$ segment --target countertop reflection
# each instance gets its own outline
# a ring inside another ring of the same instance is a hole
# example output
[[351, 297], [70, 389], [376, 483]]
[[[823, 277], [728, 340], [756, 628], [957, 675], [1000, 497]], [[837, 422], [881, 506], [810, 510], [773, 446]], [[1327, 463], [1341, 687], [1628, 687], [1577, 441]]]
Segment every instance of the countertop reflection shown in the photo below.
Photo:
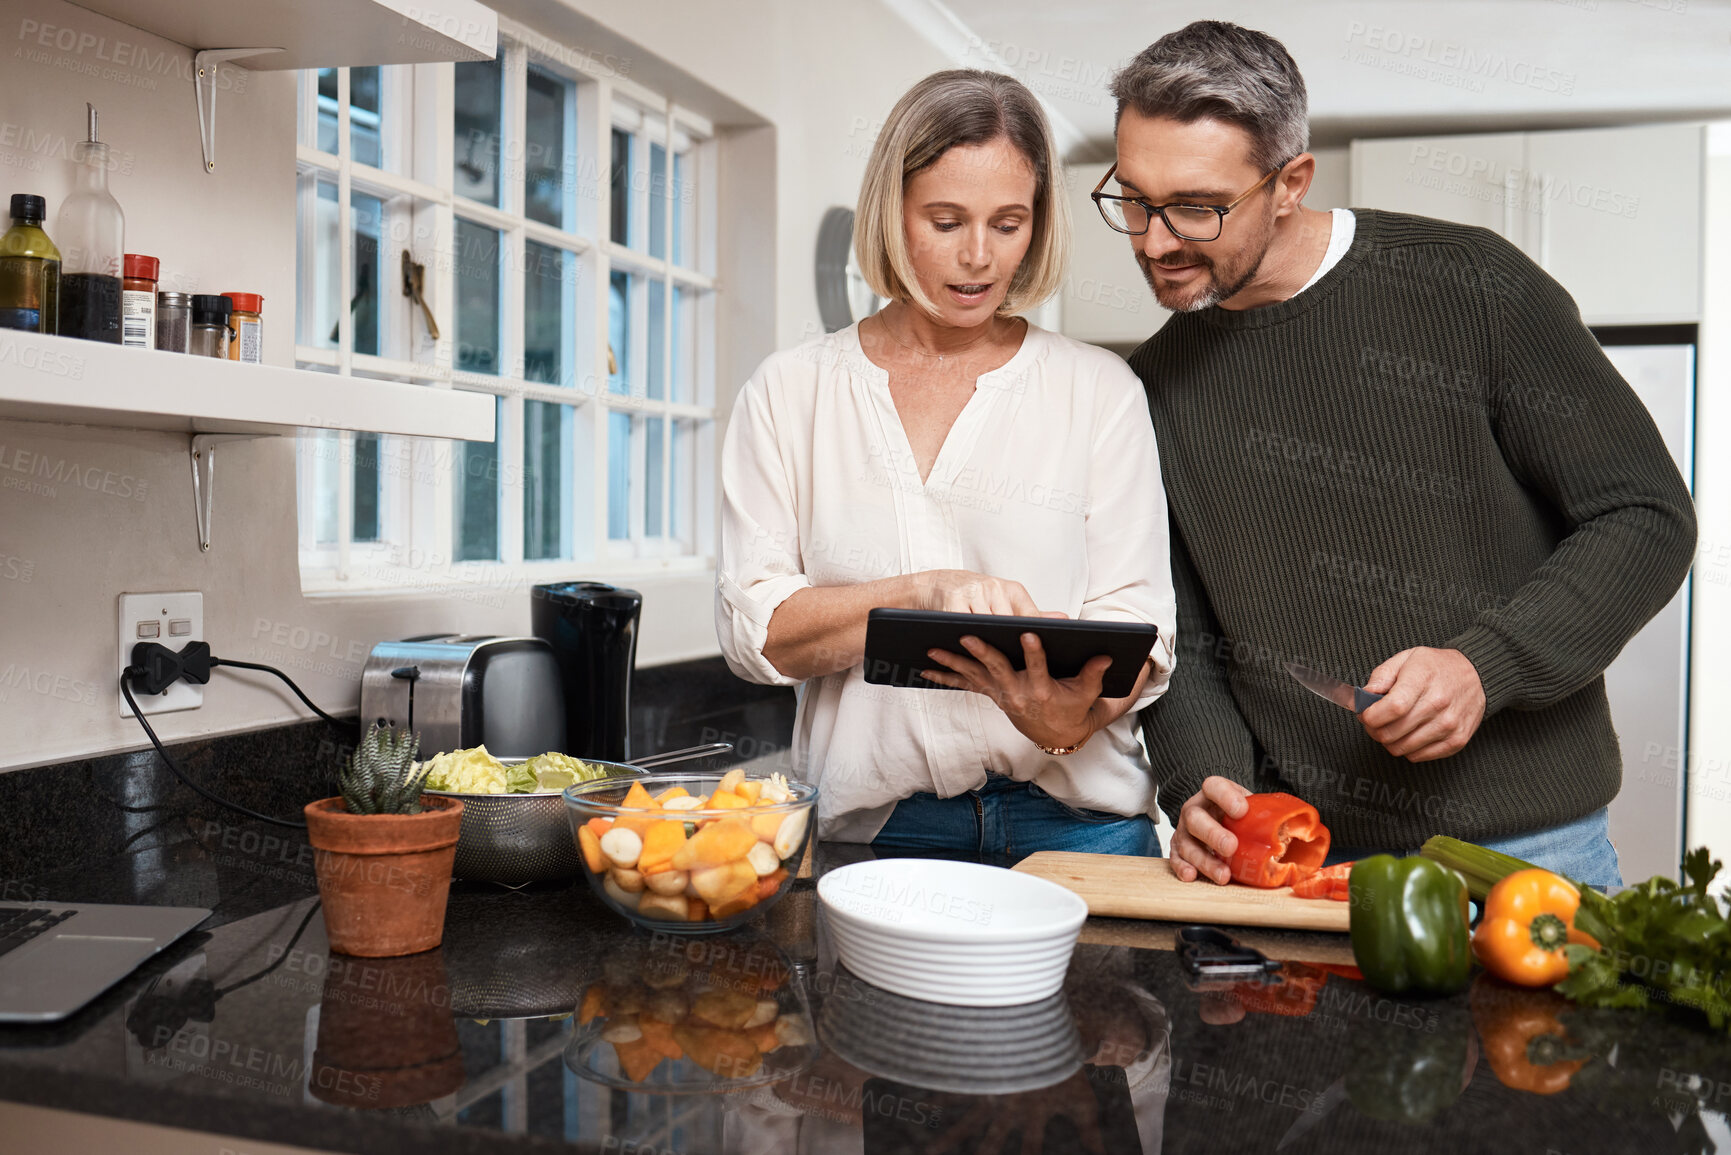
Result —
[[[1025, 1008], [938, 1008], [870, 987], [836, 961], [808, 879], [750, 929], [721, 937], [683, 938], [638, 932], [600, 906], [582, 882], [514, 890], [464, 884], [454, 888], [442, 949], [402, 960], [358, 960], [329, 954], [307, 855], [278, 836], [189, 844], [123, 878], [120, 866], [55, 877], [56, 901], [203, 900], [218, 916], [65, 1024], [0, 1030], [0, 1098], [339, 1152], [588, 1150], [735, 1154], [954, 1152], [1487, 1151], [1688, 1153], [1731, 1152], [1731, 1037], [1658, 1014], [1590, 1011], [1485, 983], [1445, 1001], [1385, 999], [1356, 980], [1345, 936], [1243, 931], [1239, 937], [1290, 963], [1280, 984], [1193, 988], [1175, 965], [1171, 924], [1090, 919], [1060, 995]], [[866, 847], [818, 846], [815, 873], [871, 853]]]

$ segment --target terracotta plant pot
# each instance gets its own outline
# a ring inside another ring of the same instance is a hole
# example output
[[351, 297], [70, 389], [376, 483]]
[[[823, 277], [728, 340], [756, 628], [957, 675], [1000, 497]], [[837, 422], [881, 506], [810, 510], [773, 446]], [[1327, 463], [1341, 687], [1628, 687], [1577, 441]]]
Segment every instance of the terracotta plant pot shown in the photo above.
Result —
[[384, 1110], [426, 1103], [455, 1091], [464, 1083], [465, 1074], [442, 951], [436, 949], [397, 959], [332, 959], [326, 974], [309, 1090], [317, 1099], [343, 1106]]
[[365, 957], [394, 957], [429, 950], [440, 944], [463, 806], [460, 799], [428, 796], [422, 798], [423, 813], [408, 815], [358, 815], [348, 812], [340, 796], [310, 803], [304, 808], [331, 951]]

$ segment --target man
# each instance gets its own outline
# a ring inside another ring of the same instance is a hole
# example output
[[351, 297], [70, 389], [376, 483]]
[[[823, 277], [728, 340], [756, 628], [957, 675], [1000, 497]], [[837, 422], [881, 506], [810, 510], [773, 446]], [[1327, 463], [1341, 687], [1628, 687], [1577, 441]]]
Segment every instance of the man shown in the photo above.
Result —
[[[1696, 533], [1690, 496], [1643, 405], [1602, 354], [1567, 293], [1511, 244], [1484, 230], [1388, 212], [1315, 212], [1301, 206], [1313, 173], [1303, 77], [1277, 40], [1230, 24], [1202, 20], [1157, 41], [1117, 74], [1117, 165], [1095, 197], [1108, 224], [1127, 234], [1156, 299], [1177, 314], [1129, 359], [1147, 389], [1170, 502], [1180, 657], [1168, 693], [1143, 716], [1162, 803], [1177, 827], [1170, 852], [1179, 877], [1226, 882], [1236, 841], [1220, 820], [1244, 813], [1247, 791], [1287, 790], [1316, 803], [1334, 836], [1335, 862], [1377, 851], [1411, 853], [1434, 833], [1479, 841], [1599, 886], [1621, 881], [1605, 818], [1622, 776], [1601, 673], [1638, 629], [1671, 598], [1689, 567]], [[1357, 716], [1310, 693], [1284, 670], [1294, 660], [1385, 696]]]

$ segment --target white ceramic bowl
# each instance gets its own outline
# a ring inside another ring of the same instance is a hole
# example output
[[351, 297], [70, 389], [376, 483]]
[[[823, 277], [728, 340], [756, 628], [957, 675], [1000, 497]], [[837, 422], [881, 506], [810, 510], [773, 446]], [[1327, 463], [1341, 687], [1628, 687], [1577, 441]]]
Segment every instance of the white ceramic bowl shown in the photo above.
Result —
[[842, 963], [867, 982], [910, 998], [958, 1006], [1015, 1006], [1048, 997], [1060, 990], [1077, 935], [1087, 915], [1086, 904], [1071, 892], [1048, 881], [996, 867], [928, 859], [887, 859], [848, 865], [824, 875], [817, 888]]

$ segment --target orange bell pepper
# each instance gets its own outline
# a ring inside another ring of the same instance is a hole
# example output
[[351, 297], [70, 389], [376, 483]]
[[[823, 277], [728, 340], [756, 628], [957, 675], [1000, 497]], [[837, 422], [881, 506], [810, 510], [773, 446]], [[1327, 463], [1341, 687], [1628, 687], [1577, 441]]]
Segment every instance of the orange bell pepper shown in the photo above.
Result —
[[1514, 872], [1496, 883], [1486, 896], [1483, 914], [1471, 941], [1474, 955], [1492, 974], [1513, 984], [1530, 987], [1551, 986], [1567, 977], [1569, 967], [1563, 947], [1572, 942], [1599, 949], [1598, 941], [1572, 927], [1581, 896], [1572, 883], [1549, 871], [1532, 868]]
[[1234, 881], [1264, 889], [1289, 886], [1318, 871], [1327, 855], [1331, 837], [1314, 806], [1292, 795], [1276, 792], [1247, 795], [1248, 810], [1240, 819], [1224, 818], [1223, 825], [1237, 837], [1237, 848], [1229, 863]]
[[1572, 1078], [1591, 1057], [1567, 1043], [1567, 1031], [1557, 1016], [1572, 1005], [1554, 992], [1509, 987], [1482, 976], [1475, 983], [1470, 996], [1471, 1012], [1486, 1059], [1499, 1081], [1511, 1089], [1542, 1095], [1555, 1094], [1569, 1087]]

